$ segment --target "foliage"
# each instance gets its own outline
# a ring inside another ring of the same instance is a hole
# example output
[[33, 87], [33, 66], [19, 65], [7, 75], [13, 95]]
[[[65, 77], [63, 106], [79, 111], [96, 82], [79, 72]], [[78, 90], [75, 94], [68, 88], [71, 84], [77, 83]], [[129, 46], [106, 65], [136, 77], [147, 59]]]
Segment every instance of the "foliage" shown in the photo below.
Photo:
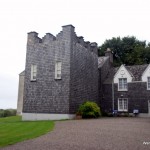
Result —
[[21, 117], [19, 116], [12, 116], [14, 117], [10, 117], [0, 118], [0, 147], [4, 147], [4, 146], [12, 144], [29, 139], [31, 139], [37, 137], [46, 133], [52, 130], [53, 130], [54, 126], [54, 122], [52, 121], [21, 121]]
[[127, 112], [123, 112], [125, 113], [120, 113], [116, 116], [121, 117], [130, 117], [129, 113]]
[[87, 101], [85, 102], [81, 105], [80, 106], [78, 111], [77, 114], [81, 114], [83, 118], [96, 118], [102, 115], [101, 114], [100, 108], [96, 103], [88, 101]]
[[141, 41], [137, 39], [133, 36], [126, 36], [128, 37], [119, 38], [121, 37], [114, 38], [107, 40], [100, 46], [98, 51], [99, 55], [100, 56], [104, 55], [104, 51], [105, 52], [107, 48], [109, 48], [113, 51], [114, 65], [115, 66], [120, 66], [121, 64], [132, 65], [138, 65], [148, 63], [150, 63], [150, 43], [146, 44], [146, 41]]
[[16, 114], [16, 109], [7, 109], [3, 110], [5, 109], [0, 109], [0, 118], [3, 117], [15, 116]]
[[113, 114], [110, 112], [108, 112], [102, 111], [102, 116], [105, 117], [113, 117]]

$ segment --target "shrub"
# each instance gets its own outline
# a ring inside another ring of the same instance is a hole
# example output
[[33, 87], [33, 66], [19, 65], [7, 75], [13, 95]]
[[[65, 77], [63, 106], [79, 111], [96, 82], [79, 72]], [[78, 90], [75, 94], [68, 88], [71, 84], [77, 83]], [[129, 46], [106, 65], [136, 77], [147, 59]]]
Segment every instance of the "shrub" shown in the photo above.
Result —
[[80, 106], [78, 110], [77, 114], [81, 114], [82, 116], [82, 118], [96, 118], [100, 116], [101, 116], [101, 114], [100, 107], [94, 102], [86, 101], [88, 102], [85, 102], [81, 105]]
[[114, 115], [110, 112], [102, 112], [102, 116], [105, 117], [113, 117]]
[[0, 117], [2, 117], [15, 116], [16, 114], [16, 109], [4, 109], [6, 110], [0, 109]]
[[4, 117], [4, 110], [2, 109], [0, 109], [0, 117]]

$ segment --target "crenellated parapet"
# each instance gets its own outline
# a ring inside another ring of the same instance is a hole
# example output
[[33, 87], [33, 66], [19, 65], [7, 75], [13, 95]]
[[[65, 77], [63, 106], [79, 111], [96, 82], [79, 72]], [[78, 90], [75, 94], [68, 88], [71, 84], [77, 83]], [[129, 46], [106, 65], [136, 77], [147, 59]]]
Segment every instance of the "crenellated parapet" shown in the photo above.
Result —
[[88, 42], [90, 41], [84, 41], [84, 37], [82, 36], [77, 36], [74, 30], [75, 29], [74, 26], [70, 25], [65, 25], [67, 26], [62, 26], [62, 31], [59, 32], [56, 36], [56, 37], [50, 33], [46, 33], [46, 35], [42, 38], [38, 37], [38, 33], [33, 31], [28, 33], [28, 43], [31, 44], [41, 43], [42, 44], [49, 44], [53, 42], [54, 41], [58, 41], [71, 42], [71, 44], [74, 40], [74, 42], [79, 44], [83, 47], [96, 54], [97, 54], [97, 43], [93, 42], [93, 43]]
[[91, 46], [91, 51], [92, 51], [98, 55], [97, 43], [95, 42], [94, 42], [90, 44]]
[[84, 40], [83, 36], [79, 36], [78, 39], [78, 43], [79, 43], [84, 46]]
[[85, 39], [81, 36], [77, 36], [74, 30], [76, 29], [71, 25], [62, 26], [62, 29], [56, 36], [50, 33], [46, 33], [42, 38], [38, 37], [38, 32], [29, 32], [28, 35], [26, 59], [26, 63], [24, 84], [23, 107], [23, 119], [28, 120], [29, 118], [37, 120], [38, 115], [40, 120], [46, 117], [45, 115], [50, 117], [54, 115], [61, 115], [75, 114], [80, 106], [84, 101], [88, 99], [94, 102], [98, 102], [98, 66], [97, 45], [98, 44], [83, 40]]
[[46, 33], [46, 34], [42, 39], [42, 43], [47, 44], [50, 42], [57, 40], [56, 39], [56, 37], [50, 33]]
[[78, 36], [80, 37], [76, 37], [76, 39], [77, 43], [78, 43], [92, 52], [95, 52], [93, 53], [98, 54], [97, 47], [97, 43], [95, 42], [91, 43], [88, 41], [84, 41], [84, 40], [83, 36]]
[[63, 37], [63, 31], [60, 31], [56, 36], [57, 41], [58, 40], [61, 40]]
[[28, 38], [27, 42], [31, 44], [37, 43], [41, 43], [42, 41], [42, 39], [38, 37], [38, 33], [34, 31], [28, 33]]

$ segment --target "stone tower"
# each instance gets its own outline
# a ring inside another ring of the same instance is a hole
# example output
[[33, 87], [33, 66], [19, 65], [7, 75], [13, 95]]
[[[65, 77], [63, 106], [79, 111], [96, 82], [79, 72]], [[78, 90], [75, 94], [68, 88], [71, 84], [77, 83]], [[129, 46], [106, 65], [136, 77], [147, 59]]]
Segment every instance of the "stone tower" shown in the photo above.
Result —
[[22, 115], [24, 120], [48, 120], [66, 119], [73, 118], [75, 113], [78, 109], [79, 105], [88, 100], [98, 102], [98, 66], [97, 43], [84, 42], [83, 37], [77, 37], [72, 25], [62, 26], [62, 32], [58, 33], [56, 37], [49, 33], [48, 33], [42, 38], [38, 38], [38, 33], [34, 32], [28, 33], [27, 46], [26, 60], [24, 89], [23, 111]]

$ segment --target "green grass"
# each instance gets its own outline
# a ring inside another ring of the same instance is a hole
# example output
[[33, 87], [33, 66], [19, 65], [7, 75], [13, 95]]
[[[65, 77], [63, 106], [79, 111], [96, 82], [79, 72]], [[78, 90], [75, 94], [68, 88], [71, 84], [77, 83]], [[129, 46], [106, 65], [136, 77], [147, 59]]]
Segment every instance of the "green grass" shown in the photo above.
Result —
[[16, 143], [22, 141], [29, 139], [31, 139], [37, 137], [46, 133], [52, 130], [53, 130], [54, 126], [54, 122], [52, 121], [21, 121], [21, 117], [19, 116], [16, 116], [12, 117], [0, 118], [0, 147], [2, 147]]

